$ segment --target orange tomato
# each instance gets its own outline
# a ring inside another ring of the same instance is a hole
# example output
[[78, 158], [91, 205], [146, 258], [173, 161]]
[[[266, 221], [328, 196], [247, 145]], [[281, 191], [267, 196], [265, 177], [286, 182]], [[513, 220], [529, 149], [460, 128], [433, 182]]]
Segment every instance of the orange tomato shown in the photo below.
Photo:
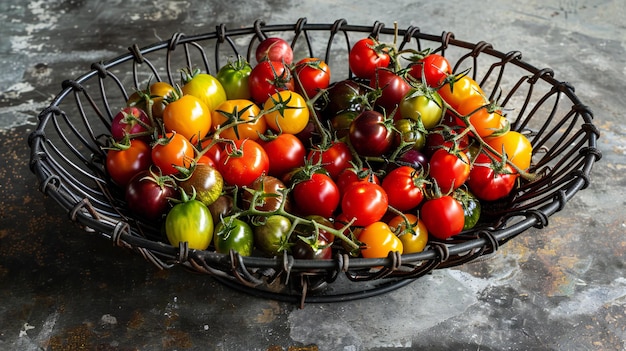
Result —
[[388, 223], [389, 226], [398, 236], [403, 245], [403, 254], [422, 252], [427, 244], [428, 240], [428, 232], [424, 223], [416, 215], [410, 214], [405, 214], [405, 216], [412, 228], [412, 232], [407, 229], [406, 222], [403, 217], [399, 215], [391, 219]]
[[211, 129], [214, 131], [223, 126], [235, 122], [246, 122], [220, 131], [220, 137], [235, 140], [241, 140], [245, 139], [258, 140], [260, 134], [264, 134], [267, 129], [267, 124], [264, 116], [259, 117], [260, 109], [256, 104], [249, 100], [245, 99], [235, 99], [231, 100], [227, 100], [218, 105], [211, 113], [212, 119], [212, 125]]
[[192, 95], [183, 95], [182, 97], [167, 104], [163, 112], [163, 121], [165, 128], [168, 132], [175, 131], [189, 140], [194, 144], [208, 134], [211, 126], [211, 114], [209, 108], [198, 98]]
[[273, 131], [291, 134], [296, 134], [302, 131], [307, 125], [309, 121], [309, 110], [306, 104], [306, 100], [299, 94], [291, 91], [285, 90], [276, 93], [266, 100], [263, 107], [265, 111], [277, 108], [265, 115], [266, 122]]
[[512, 162], [516, 166], [522, 170], [526, 170], [530, 167], [533, 149], [531, 144], [527, 137], [516, 131], [510, 131], [500, 136], [486, 138], [486, 142], [499, 153], [504, 152], [508, 160]]
[[375, 222], [365, 227], [359, 235], [359, 241], [363, 243], [363, 248], [360, 252], [364, 258], [382, 258], [387, 257], [390, 252], [395, 251], [402, 253], [403, 251], [403, 245], [401, 241], [393, 232], [387, 224], [383, 222]]

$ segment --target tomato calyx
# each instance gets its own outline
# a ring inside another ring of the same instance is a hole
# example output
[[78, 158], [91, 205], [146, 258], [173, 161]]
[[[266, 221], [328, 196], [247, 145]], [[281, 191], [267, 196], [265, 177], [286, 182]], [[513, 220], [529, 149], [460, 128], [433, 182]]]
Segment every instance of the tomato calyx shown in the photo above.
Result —
[[222, 115], [227, 118], [226, 122], [218, 127], [214, 134], [219, 136], [220, 132], [224, 130], [228, 129], [232, 127], [235, 135], [239, 139], [240, 137], [239, 130], [236, 125], [243, 124], [254, 124], [262, 115], [260, 114], [248, 120], [242, 118], [245, 112], [255, 105], [251, 104], [246, 106], [240, 110], [238, 105], [234, 105], [232, 112], [221, 110], [214, 110]]

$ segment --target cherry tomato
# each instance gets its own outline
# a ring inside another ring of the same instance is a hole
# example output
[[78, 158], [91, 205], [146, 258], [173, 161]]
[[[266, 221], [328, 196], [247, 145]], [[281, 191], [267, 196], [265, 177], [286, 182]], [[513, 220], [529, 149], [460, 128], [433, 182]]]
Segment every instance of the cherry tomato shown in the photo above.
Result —
[[401, 211], [407, 211], [416, 207], [422, 202], [424, 196], [423, 193], [425, 180], [421, 172], [409, 166], [400, 166], [387, 174], [383, 180], [382, 186], [388, 196], [389, 206]]
[[150, 119], [142, 109], [133, 106], [131, 107], [123, 107], [114, 117], [111, 124], [111, 137], [116, 141], [120, 141], [126, 137], [133, 138], [140, 137], [142, 140], [149, 141], [151, 132], [153, 127]]
[[210, 111], [214, 110], [221, 103], [226, 100], [226, 93], [219, 80], [210, 74], [204, 73], [200, 73], [197, 70], [190, 75], [186, 75], [184, 78], [184, 84], [182, 87], [182, 91], [184, 95], [191, 95], [198, 98], [207, 106]]
[[205, 164], [197, 163], [194, 167], [190, 176], [183, 181], [179, 182], [179, 186], [190, 195], [194, 190], [196, 193], [196, 199], [208, 206], [210, 205], [218, 199], [222, 192], [223, 186], [223, 178], [219, 172], [212, 166]]
[[343, 80], [333, 84], [329, 87], [327, 96], [328, 102], [323, 106], [322, 115], [325, 119], [331, 119], [338, 115], [350, 112], [356, 112], [357, 114], [364, 110], [365, 106], [368, 102], [366, 94], [366, 86], [353, 80]]
[[231, 216], [223, 218], [219, 223], [216, 224], [213, 238], [213, 242], [216, 252], [226, 254], [231, 250], [238, 252], [241, 256], [251, 256], [254, 244], [254, 234], [252, 229], [249, 224], [242, 220]]
[[362, 156], [380, 156], [389, 153], [394, 145], [395, 133], [393, 127], [393, 120], [385, 117], [382, 113], [371, 110], [365, 110], [356, 117], [350, 126], [349, 135], [349, 139], [351, 144], [357, 153]]
[[169, 132], [152, 147], [152, 158], [153, 162], [161, 171], [163, 175], [172, 175], [177, 173], [180, 171], [175, 167], [181, 167], [188, 168], [192, 163], [195, 153], [194, 148], [190, 141], [185, 137], [177, 133]]
[[394, 128], [398, 131], [395, 135], [394, 146], [398, 147], [402, 146], [411, 148], [418, 151], [423, 149], [426, 143], [426, 131], [420, 126], [418, 122], [412, 119], [403, 118], [394, 121]]
[[333, 141], [328, 148], [315, 147], [310, 150], [307, 159], [311, 161], [312, 164], [319, 164], [326, 170], [333, 179], [337, 179], [338, 175], [345, 169], [349, 167], [352, 160], [352, 155], [349, 146], [345, 143], [341, 141]]
[[218, 162], [218, 170], [222, 175], [226, 183], [230, 185], [242, 186], [249, 186], [260, 176], [267, 173], [269, 169], [269, 160], [267, 155], [263, 148], [255, 141], [247, 139], [241, 140], [234, 140], [233, 143], [226, 143], [225, 148], [225, 152], [226, 156]]
[[211, 125], [211, 114], [210, 110], [204, 102], [199, 98], [192, 95], [184, 95], [179, 98], [167, 104], [163, 111], [163, 121], [165, 128], [168, 132], [175, 131], [178, 135], [182, 135], [193, 143], [195, 143], [205, 137], [209, 132]]
[[416, 215], [410, 214], [404, 214], [404, 217], [400, 215], [394, 217], [387, 223], [391, 229], [399, 238], [403, 245], [403, 249], [402, 254], [408, 254], [422, 252], [426, 246], [428, 241], [428, 232], [426, 226], [423, 221], [419, 219]]
[[526, 170], [530, 167], [532, 158], [532, 145], [526, 136], [516, 131], [510, 131], [500, 136], [494, 137], [489, 137], [484, 141], [499, 153], [503, 151], [506, 155], [508, 160], [510, 161], [521, 170]]
[[412, 88], [402, 99], [400, 103], [400, 114], [402, 118], [408, 118], [422, 123], [423, 127], [428, 130], [435, 128], [441, 121], [445, 111], [442, 99], [438, 93], [427, 88]]
[[451, 82], [444, 85], [440, 88], [437, 91], [444, 101], [446, 101], [451, 107], [455, 109], [459, 106], [469, 97], [473, 95], [485, 96], [484, 92], [477, 82], [467, 75], [456, 76]]
[[378, 177], [372, 170], [368, 169], [356, 169], [352, 167], [348, 167], [339, 173], [336, 183], [342, 195], [350, 186], [358, 182], [364, 181], [374, 183], [380, 185], [380, 181]]
[[456, 153], [452, 153], [444, 149], [438, 149], [431, 157], [429, 161], [429, 176], [436, 182], [442, 193], [448, 193], [464, 184], [469, 176], [470, 170], [470, 163], [468, 157], [464, 152], [460, 151]]
[[128, 207], [133, 214], [137, 215], [140, 219], [153, 222], [158, 221], [167, 213], [170, 208], [169, 198], [174, 198], [177, 194], [175, 185], [170, 179], [161, 177], [148, 170], [145, 170], [135, 175], [130, 181], [126, 187], [125, 192], [125, 199]]
[[339, 205], [340, 199], [339, 189], [333, 180], [327, 175], [319, 173], [314, 173], [308, 179], [295, 184], [292, 192], [294, 202], [299, 211], [306, 215], [319, 215], [326, 218], [330, 218]]
[[298, 93], [291, 91], [280, 91], [268, 97], [263, 106], [263, 110], [268, 111], [271, 109], [276, 109], [264, 115], [269, 128], [278, 133], [297, 134], [303, 130], [307, 125], [309, 121], [309, 110], [305, 99]]
[[260, 108], [250, 100], [239, 99], [233, 100], [226, 100], [216, 107], [211, 114], [212, 127], [211, 128], [214, 132], [219, 128], [234, 123], [241, 123], [220, 131], [220, 137], [233, 140], [240, 140], [245, 139], [258, 140], [262, 134], [266, 133], [267, 125], [264, 115], [259, 116]]
[[374, 89], [380, 89], [381, 95], [376, 99], [375, 104], [383, 110], [387, 115], [392, 116], [396, 119], [400, 118], [401, 115], [399, 105], [403, 98], [411, 89], [411, 87], [405, 79], [391, 70], [386, 68], [377, 68], [374, 75], [370, 81], [370, 87]]
[[165, 105], [164, 99], [170, 97], [175, 93], [175, 89], [171, 84], [164, 82], [153, 82], [146, 90], [133, 93], [129, 98], [127, 102], [127, 106], [135, 106], [140, 108], [145, 111], [148, 111], [147, 106], [147, 100], [151, 100], [152, 104], [151, 112], [153, 118], [161, 118], [162, 116]]
[[377, 67], [388, 67], [391, 60], [389, 53], [388, 47], [372, 38], [363, 38], [356, 42], [351, 49], [349, 53], [349, 68], [355, 76], [359, 78], [370, 79], [374, 74]]
[[121, 149], [109, 150], [106, 157], [106, 169], [113, 182], [122, 187], [126, 186], [135, 174], [148, 169], [152, 163], [151, 153], [151, 149], [143, 140], [137, 139], [131, 139], [128, 144]]
[[304, 58], [297, 62], [293, 71], [296, 78], [295, 83], [296, 92], [308, 99], [312, 98], [321, 90], [328, 88], [330, 84], [331, 74], [330, 69], [326, 63], [321, 59], [308, 57], [310, 58]]
[[269, 174], [280, 178], [291, 170], [303, 166], [305, 162], [306, 152], [304, 144], [295, 136], [291, 134], [284, 134], [284, 133], [274, 137], [270, 137], [266, 140], [259, 140], [259, 144], [264, 148], [268, 156], [270, 165], [269, 168]]
[[444, 196], [427, 200], [422, 206], [420, 212], [420, 218], [424, 223], [430, 235], [438, 239], [444, 240], [455, 235], [460, 233], [463, 229], [465, 220], [463, 206], [455, 199], [449, 195]]
[[[292, 237], [293, 241], [290, 249], [294, 258], [299, 259], [330, 259], [332, 256], [332, 239], [326, 236], [327, 232], [322, 230], [318, 232], [313, 225], [307, 224], [301, 224], [295, 227]], [[320, 217], [314, 217], [315, 222], [316, 221], [320, 220]]]
[[165, 221], [165, 232], [169, 242], [173, 246], [178, 247], [180, 242], [187, 242], [190, 249], [204, 250], [208, 248], [213, 238], [214, 225], [212, 217], [210, 212], [206, 205], [199, 201], [194, 199], [190, 199], [183, 195], [183, 201], [174, 205], [167, 215]]
[[380, 220], [386, 214], [388, 207], [388, 196], [384, 189], [379, 185], [369, 182], [363, 181], [355, 183], [344, 191], [341, 202], [341, 206], [342, 212], [348, 220], [356, 219], [353, 224], [356, 226], [365, 226]]
[[272, 95], [280, 91], [289, 90], [294, 91], [294, 83], [293, 78], [288, 67], [285, 63], [277, 61], [263, 61], [253, 67], [249, 77], [250, 92], [252, 100], [259, 104], [263, 103]]
[[249, 77], [253, 67], [242, 57], [238, 56], [237, 60], [228, 62], [227, 64], [221, 67], [216, 76], [216, 77], [220, 82], [223, 87], [228, 100], [239, 99], [244, 99], [248, 100], [251, 98], [249, 84]]
[[272, 215], [263, 219], [263, 223], [253, 228], [254, 236], [254, 245], [265, 255], [271, 257], [276, 256], [289, 248], [289, 232], [291, 228], [291, 222], [287, 217], [280, 215]]
[[397, 237], [386, 223], [382, 222], [374, 222], [363, 229], [359, 235], [359, 241], [362, 242], [362, 248], [361, 253], [364, 258], [384, 258], [388, 256], [390, 252], [403, 252], [403, 245], [401, 240]]
[[287, 41], [279, 37], [269, 37], [260, 42], [255, 51], [255, 56], [257, 63], [261, 63], [263, 61], [273, 61], [282, 62], [289, 65], [293, 62], [293, 50]]
[[[276, 211], [283, 205], [288, 212], [289, 208], [289, 199], [283, 196], [286, 185], [280, 180], [272, 176], [262, 175], [253, 181], [251, 185], [242, 191], [242, 200], [244, 208], [249, 208], [254, 198], [255, 194], [258, 194], [253, 208], [260, 211], [271, 212]], [[282, 202], [286, 202], [284, 206]]]
[[469, 188], [475, 196], [481, 200], [492, 201], [505, 197], [511, 192], [515, 185], [518, 174], [509, 164], [500, 162], [496, 160], [492, 161], [490, 157], [484, 153], [480, 153], [474, 161], [467, 183]]
[[410, 66], [409, 74], [419, 81], [424, 82], [429, 86], [434, 88], [438, 88], [443, 84], [445, 80], [452, 72], [452, 67], [447, 59], [443, 56], [437, 53], [433, 53], [427, 55], [415, 63], [411, 64]]
[[481, 137], [487, 137], [502, 128], [501, 122], [504, 117], [497, 111], [495, 109], [494, 105], [485, 100], [484, 96], [476, 95], [471, 95], [464, 102], [457, 106], [456, 110], [461, 116], [465, 116], [469, 119], [469, 123], [473, 126], [477, 134]]
[[456, 189], [452, 195], [462, 206], [464, 211], [464, 223], [463, 230], [468, 230], [473, 228], [478, 222], [480, 220], [482, 207], [480, 201], [474, 194], [462, 187], [463, 188]]

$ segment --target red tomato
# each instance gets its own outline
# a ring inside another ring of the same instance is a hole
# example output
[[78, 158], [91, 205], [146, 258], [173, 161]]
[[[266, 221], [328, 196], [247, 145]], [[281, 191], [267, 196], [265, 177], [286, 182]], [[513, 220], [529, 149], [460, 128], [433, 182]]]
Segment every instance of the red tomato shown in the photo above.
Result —
[[387, 46], [371, 38], [365, 38], [356, 42], [349, 52], [349, 67], [355, 76], [359, 78], [370, 79], [374, 74], [377, 67], [388, 67], [391, 60]]
[[463, 206], [455, 199], [452, 196], [446, 195], [441, 197], [432, 199], [425, 201], [420, 210], [420, 217], [424, 223], [430, 235], [438, 239], [444, 240], [461, 232], [463, 229], [465, 218]]
[[306, 154], [306, 149], [302, 142], [295, 136], [291, 134], [280, 134], [279, 136], [273, 137], [266, 141], [259, 140], [260, 145], [263, 147], [267, 154], [269, 159], [269, 174], [274, 176], [280, 178], [293, 169], [304, 166]]
[[390, 252], [403, 252], [403, 245], [399, 238], [395, 235], [387, 224], [382, 222], [374, 222], [363, 229], [359, 235], [359, 241], [363, 243], [361, 253], [364, 258], [384, 258], [388, 256]]
[[111, 135], [115, 141], [121, 141], [126, 136], [132, 138], [138, 135], [142, 135], [141, 139], [149, 141], [152, 127], [151, 121], [147, 115], [142, 109], [132, 106], [134, 107], [123, 107], [114, 117], [111, 123]]
[[518, 175], [509, 164], [501, 164], [501, 162], [493, 162], [486, 153], [480, 153], [474, 161], [467, 184], [471, 192], [480, 200], [491, 201], [505, 197], [511, 192], [515, 185]]
[[296, 92], [297, 92], [307, 99], [313, 98], [319, 91], [328, 88], [330, 83], [331, 75], [330, 69], [324, 61], [317, 58], [304, 58], [295, 65], [294, 74], [296, 76], [295, 83]]
[[255, 57], [258, 63], [265, 61], [274, 61], [283, 62], [288, 65], [292, 64], [293, 58], [293, 51], [291, 47], [288, 42], [281, 38], [277, 37], [271, 37], [265, 39], [260, 43], [255, 51]]
[[226, 143], [224, 150], [225, 156], [221, 160], [217, 162], [218, 171], [222, 174], [225, 182], [230, 185], [242, 186], [249, 186], [260, 176], [268, 173], [269, 167], [269, 159], [267, 154], [263, 148], [255, 141], [247, 139], [235, 140], [231, 143]]
[[438, 88], [443, 84], [445, 80], [452, 72], [452, 68], [448, 60], [444, 56], [434, 53], [427, 55], [416, 63], [410, 65], [409, 74], [419, 81], [424, 81], [429, 87]]
[[109, 150], [106, 157], [106, 168], [109, 175], [114, 182], [122, 187], [126, 186], [133, 176], [141, 171], [148, 169], [152, 163], [150, 146], [140, 139], [131, 139], [128, 147], [123, 149]]
[[424, 178], [421, 172], [409, 166], [400, 166], [387, 174], [383, 180], [382, 185], [388, 196], [389, 206], [401, 211], [407, 211], [416, 207], [423, 201]]
[[330, 218], [339, 205], [340, 199], [339, 189], [333, 180], [327, 175], [319, 173], [314, 173], [306, 180], [296, 183], [293, 188], [293, 199], [299, 211], [306, 215], [318, 215], [326, 218]]
[[348, 220], [356, 219], [353, 224], [356, 226], [365, 226], [380, 220], [386, 214], [388, 207], [388, 198], [384, 189], [379, 185], [370, 182], [362, 181], [354, 184], [345, 190], [342, 198], [341, 205], [342, 212]]
[[364, 181], [374, 183], [380, 185], [380, 181], [376, 174], [374, 174], [371, 170], [367, 169], [362, 169], [358, 170], [354, 168], [350, 167], [345, 169], [341, 171], [337, 178], [336, 182], [341, 194], [352, 185], [358, 182]]
[[314, 148], [310, 150], [307, 159], [311, 161], [314, 164], [320, 164], [323, 168], [327, 170], [329, 174], [333, 179], [337, 179], [339, 173], [351, 165], [352, 157], [349, 146], [345, 143], [341, 141], [334, 141], [327, 149]]
[[188, 139], [179, 133], [168, 132], [165, 138], [159, 140], [152, 148], [152, 159], [155, 165], [160, 168], [163, 175], [170, 175], [178, 173], [180, 171], [175, 167], [182, 167], [187, 168], [192, 164], [195, 154], [194, 147]]
[[294, 83], [293, 78], [288, 67], [285, 63], [278, 61], [262, 61], [252, 69], [249, 78], [249, 83], [252, 100], [259, 104], [263, 103], [272, 95], [280, 91], [287, 90], [294, 90]]
[[442, 193], [448, 193], [464, 184], [469, 176], [470, 170], [470, 163], [468, 157], [464, 152], [452, 153], [444, 149], [438, 149], [431, 157], [429, 161], [429, 176], [437, 183]]

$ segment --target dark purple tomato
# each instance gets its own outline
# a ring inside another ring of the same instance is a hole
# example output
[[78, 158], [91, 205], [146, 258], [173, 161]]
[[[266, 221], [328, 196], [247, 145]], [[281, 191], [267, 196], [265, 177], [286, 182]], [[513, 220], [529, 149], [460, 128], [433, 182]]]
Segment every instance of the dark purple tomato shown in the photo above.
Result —
[[395, 136], [393, 126], [393, 119], [389, 119], [379, 112], [371, 110], [367, 110], [358, 115], [351, 124], [349, 132], [349, 138], [350, 142], [357, 153], [362, 156], [380, 156], [388, 153], [392, 149]]
[[130, 211], [142, 219], [150, 221], [159, 221], [170, 208], [170, 204], [168, 198], [176, 198], [178, 193], [173, 185], [166, 180], [164, 180], [149, 171], [142, 171], [133, 177], [128, 184], [126, 188], [125, 198]]

